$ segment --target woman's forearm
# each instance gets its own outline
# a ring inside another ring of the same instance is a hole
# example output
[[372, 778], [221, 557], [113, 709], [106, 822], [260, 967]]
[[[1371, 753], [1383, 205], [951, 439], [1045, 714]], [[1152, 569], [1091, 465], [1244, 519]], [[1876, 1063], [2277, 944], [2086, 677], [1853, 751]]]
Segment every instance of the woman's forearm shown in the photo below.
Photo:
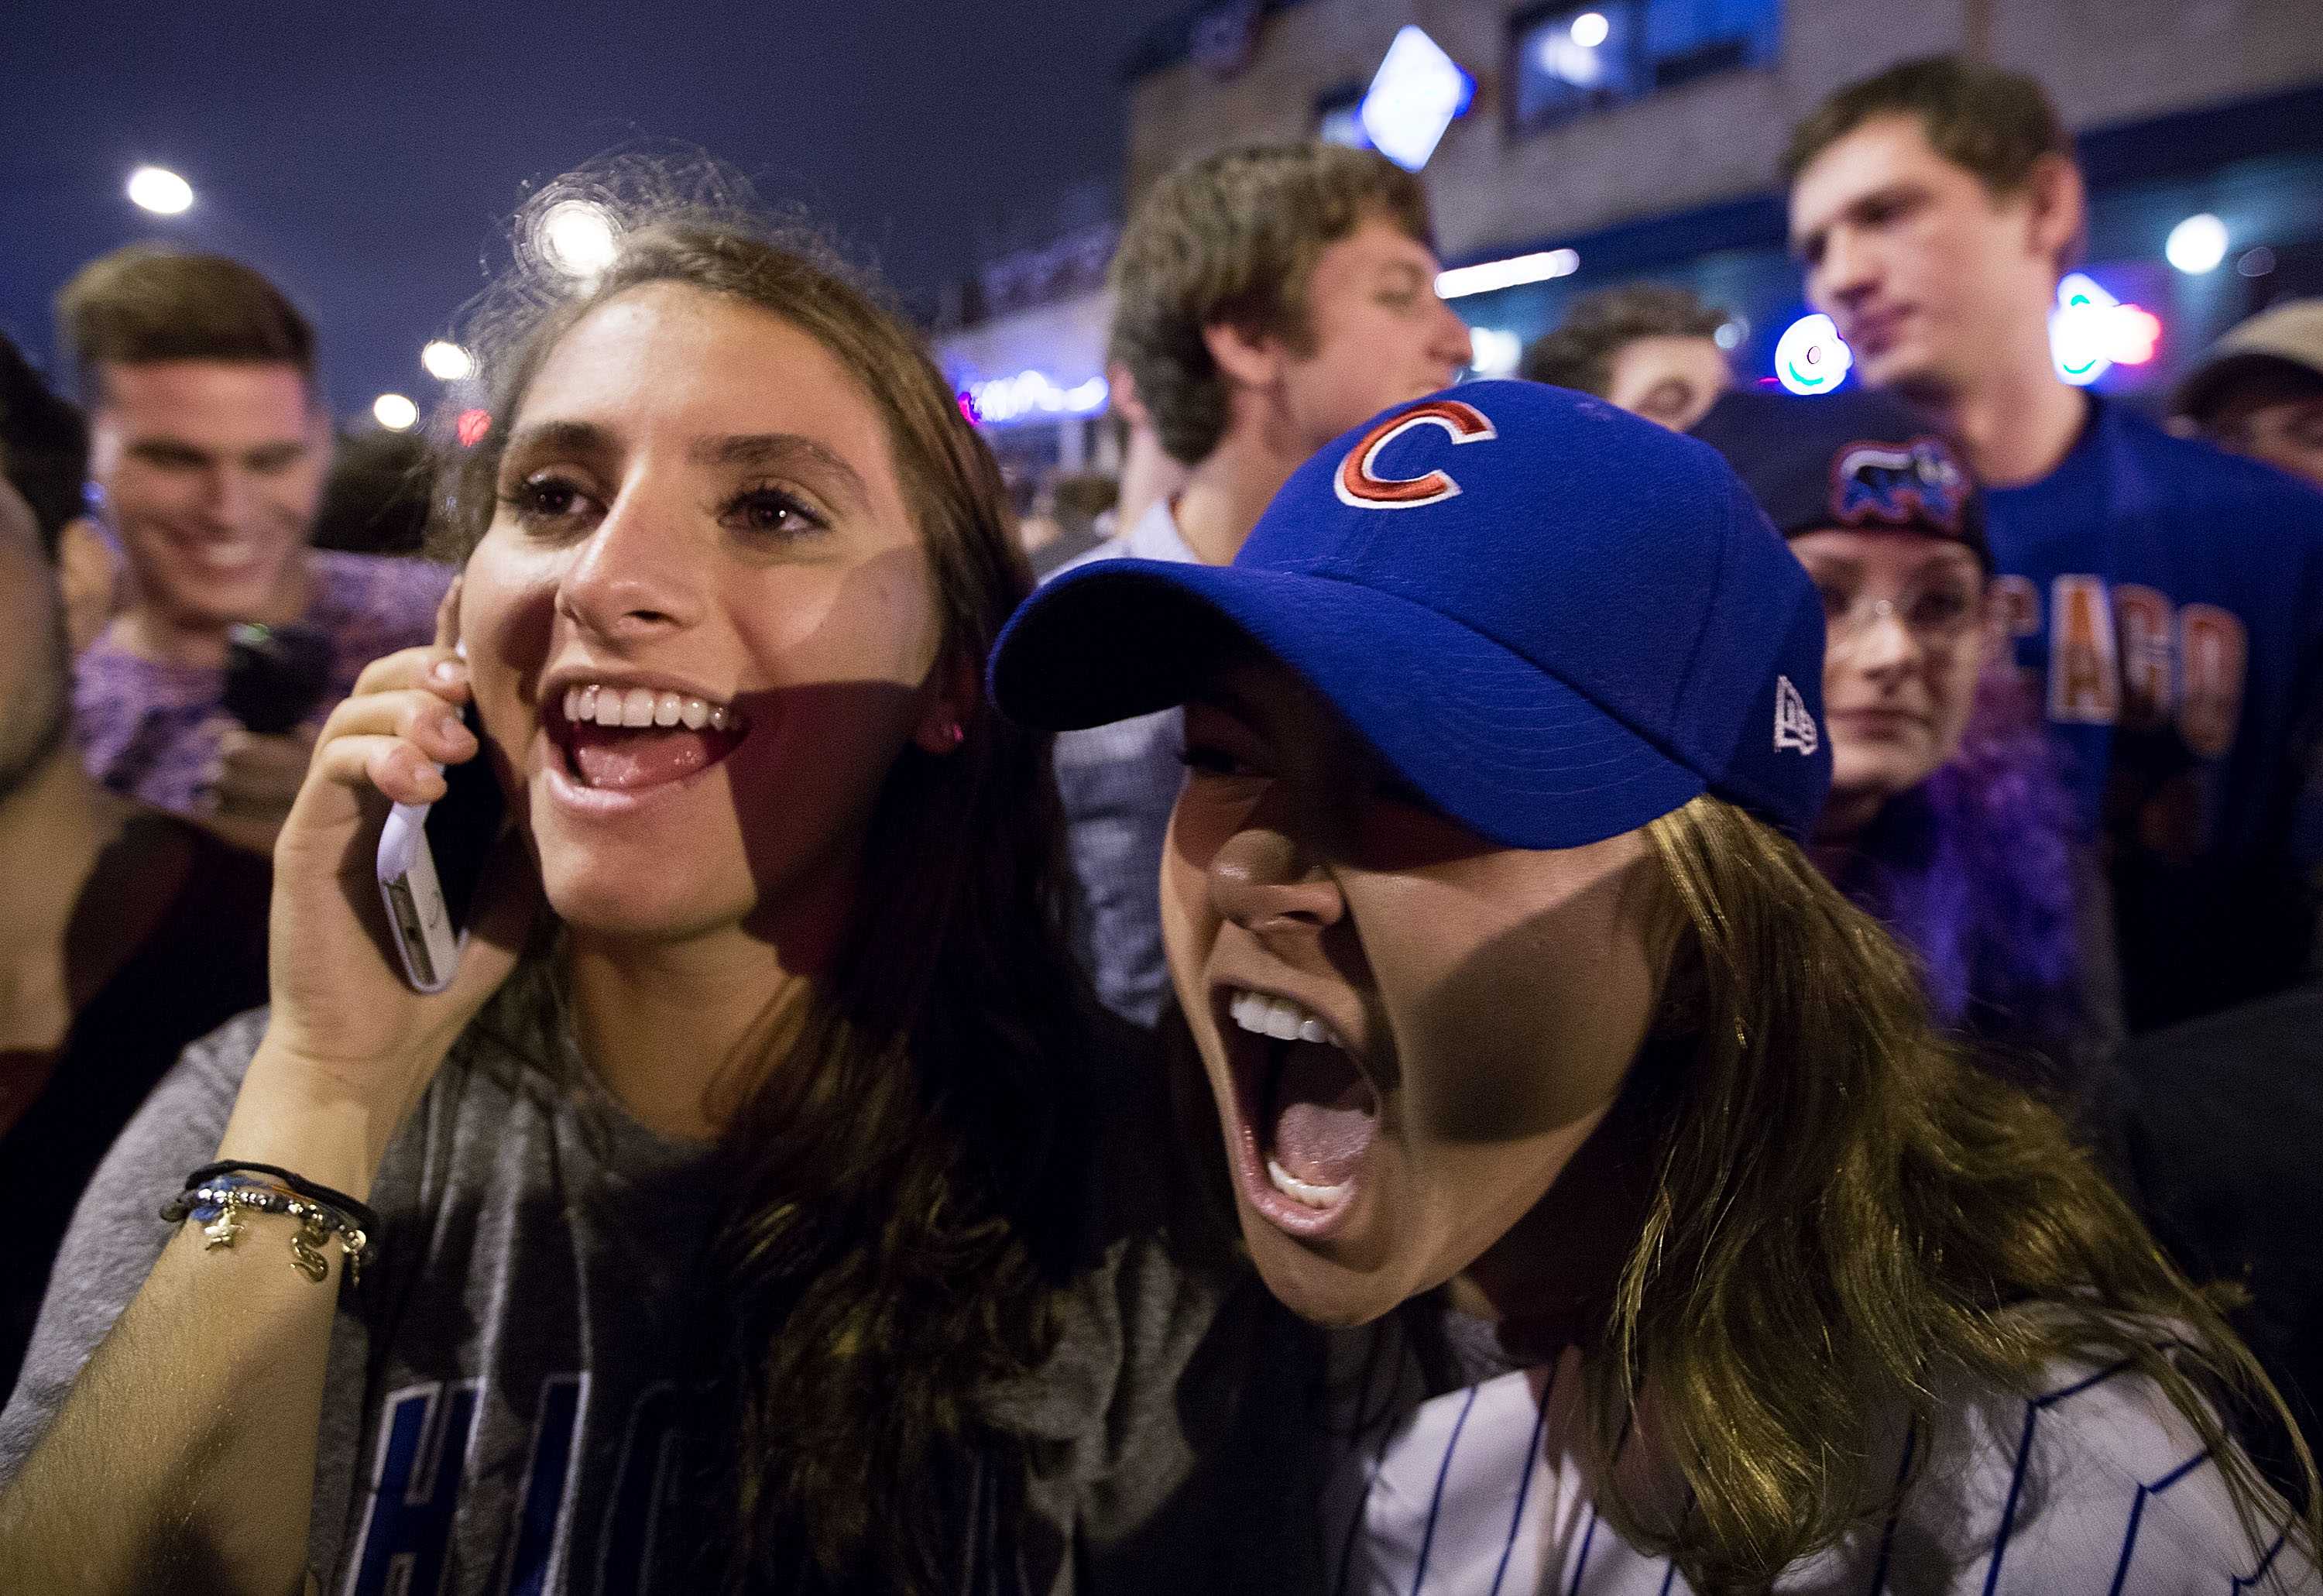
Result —
[[[292, 1592], [301, 1591], [325, 1374], [344, 1259], [335, 1240], [320, 1248], [328, 1270], [318, 1282], [298, 1269], [291, 1244], [298, 1225], [283, 1215], [242, 1212], [229, 1244], [194, 1223], [184, 1224], [74, 1383], [54, 1420], [0, 1500], [0, 1590], [51, 1592]], [[366, 1195], [376, 1163], [370, 1111], [284, 1097], [262, 1045], [222, 1142], [220, 1155], [281, 1165], [325, 1184]]]

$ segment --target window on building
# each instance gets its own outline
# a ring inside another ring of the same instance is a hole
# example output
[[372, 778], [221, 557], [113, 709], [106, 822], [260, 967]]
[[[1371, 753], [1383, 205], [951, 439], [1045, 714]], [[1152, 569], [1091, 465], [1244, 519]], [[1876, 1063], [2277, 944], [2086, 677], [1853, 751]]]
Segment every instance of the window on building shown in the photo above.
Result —
[[1568, 0], [1520, 13], [1511, 24], [1511, 115], [1518, 132], [1528, 132], [1726, 70], [1773, 62], [1779, 45], [1781, 0], [1609, 0], [1576, 6]]
[[1363, 80], [1354, 80], [1318, 95], [1316, 103], [1316, 133], [1322, 142], [1360, 149], [1372, 147], [1372, 142], [1361, 122], [1360, 108], [1368, 87]]

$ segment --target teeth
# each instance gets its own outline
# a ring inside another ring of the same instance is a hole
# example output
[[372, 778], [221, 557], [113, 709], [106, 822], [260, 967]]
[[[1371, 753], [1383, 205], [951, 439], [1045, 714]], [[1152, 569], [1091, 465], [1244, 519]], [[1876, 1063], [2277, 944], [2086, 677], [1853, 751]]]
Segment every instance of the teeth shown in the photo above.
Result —
[[1279, 1040], [1295, 1040], [1322, 1043], [1345, 1050], [1346, 1044], [1326, 1022], [1285, 997], [1247, 990], [1237, 990], [1229, 1004], [1229, 1014], [1238, 1027], [1244, 1031]]
[[567, 687], [561, 701], [566, 720], [575, 723], [593, 723], [602, 727], [635, 729], [684, 727], [692, 729], [708, 729], [721, 730], [742, 724], [739, 716], [704, 699], [671, 691], [638, 687], [623, 689], [593, 683]]
[[1304, 1181], [1288, 1173], [1275, 1159], [1270, 1157], [1265, 1164], [1271, 1183], [1277, 1188], [1307, 1206], [1318, 1209], [1329, 1207], [1345, 1197], [1349, 1187], [1345, 1183], [1319, 1184]]

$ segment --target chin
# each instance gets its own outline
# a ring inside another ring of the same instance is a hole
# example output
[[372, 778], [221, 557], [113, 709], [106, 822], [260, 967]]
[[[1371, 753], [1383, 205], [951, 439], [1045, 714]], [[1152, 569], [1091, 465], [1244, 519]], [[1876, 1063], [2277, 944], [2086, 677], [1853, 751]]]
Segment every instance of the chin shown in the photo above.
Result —
[[1373, 1322], [1391, 1311], [1411, 1294], [1387, 1279], [1330, 1262], [1249, 1213], [1243, 1214], [1243, 1228], [1253, 1261], [1271, 1293], [1304, 1320], [1328, 1328], [1351, 1328]]
[[543, 892], [551, 908], [567, 925], [601, 936], [640, 942], [675, 942], [745, 918], [748, 907], [705, 903], [709, 894], [667, 872], [622, 867], [601, 858], [574, 862], [561, 868], [544, 859], [542, 870]]

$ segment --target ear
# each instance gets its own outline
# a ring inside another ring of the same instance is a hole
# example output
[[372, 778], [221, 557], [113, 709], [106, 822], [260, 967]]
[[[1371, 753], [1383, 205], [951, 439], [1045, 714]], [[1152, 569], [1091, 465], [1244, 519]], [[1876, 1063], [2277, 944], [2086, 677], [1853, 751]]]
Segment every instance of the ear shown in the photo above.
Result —
[[2052, 262], [2060, 274], [2078, 260], [2085, 242], [2087, 217], [2086, 188], [2080, 169], [2066, 156], [2052, 153], [2039, 157], [2026, 180], [2031, 249]]
[[929, 755], [945, 756], [957, 752], [965, 739], [965, 729], [979, 699], [978, 675], [975, 662], [965, 650], [954, 650], [930, 673], [926, 697], [913, 731], [912, 741]]
[[1115, 362], [1107, 367], [1108, 399], [1131, 427], [1151, 429], [1152, 426], [1151, 416], [1137, 391], [1134, 375], [1125, 363]]
[[1697, 933], [1690, 922], [1682, 923], [1675, 941], [1648, 1035], [1655, 1040], [1668, 1040], [1698, 1035], [1709, 1023], [1709, 977]]
[[1279, 340], [1266, 335], [1253, 335], [1228, 323], [1207, 325], [1202, 330], [1203, 341], [1216, 365], [1230, 381], [1241, 386], [1262, 390], [1271, 388], [1281, 380], [1289, 353]]
[[68, 522], [60, 531], [56, 560], [71, 648], [76, 656], [96, 639], [112, 619], [116, 609], [117, 575], [112, 549], [93, 520], [80, 516]]

